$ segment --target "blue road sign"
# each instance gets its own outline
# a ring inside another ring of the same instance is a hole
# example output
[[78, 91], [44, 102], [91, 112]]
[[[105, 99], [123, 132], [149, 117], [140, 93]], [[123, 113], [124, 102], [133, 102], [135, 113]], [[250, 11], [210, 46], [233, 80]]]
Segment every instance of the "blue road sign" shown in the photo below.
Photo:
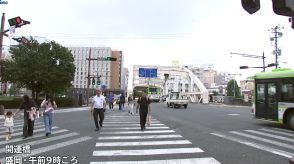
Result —
[[157, 69], [155, 68], [139, 68], [139, 77], [145, 77], [156, 78], [157, 76]]

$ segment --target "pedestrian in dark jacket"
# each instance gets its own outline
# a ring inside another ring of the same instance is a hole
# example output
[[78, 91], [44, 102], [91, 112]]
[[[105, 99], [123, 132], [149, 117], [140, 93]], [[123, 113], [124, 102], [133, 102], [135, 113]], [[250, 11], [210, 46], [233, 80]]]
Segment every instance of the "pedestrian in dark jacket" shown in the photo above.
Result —
[[24, 95], [23, 97], [23, 101], [20, 106], [15, 113], [15, 115], [21, 110], [25, 111], [24, 112], [24, 117], [23, 134], [23, 138], [26, 138], [30, 136], [33, 136], [34, 122], [34, 120], [31, 116], [30, 118], [30, 113], [34, 112], [35, 108], [35, 104], [34, 101], [30, 100], [28, 95]]
[[119, 99], [119, 110], [123, 111], [125, 102], [125, 95], [122, 93]]
[[145, 126], [148, 113], [150, 109], [150, 104], [151, 102], [149, 98], [147, 97], [145, 93], [144, 93], [141, 95], [143, 96], [138, 99], [138, 103], [140, 118], [141, 131], [144, 131], [146, 129]]

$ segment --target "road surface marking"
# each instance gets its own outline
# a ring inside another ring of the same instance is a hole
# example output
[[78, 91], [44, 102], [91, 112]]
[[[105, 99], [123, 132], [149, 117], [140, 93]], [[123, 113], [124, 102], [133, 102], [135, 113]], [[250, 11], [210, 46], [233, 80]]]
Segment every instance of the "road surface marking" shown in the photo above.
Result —
[[263, 128], [259, 130], [270, 132], [284, 135], [294, 137], [294, 136], [293, 132], [292, 134], [285, 132], [278, 131], [269, 129], [268, 129]]
[[[107, 127], [103, 128], [103, 130], [137, 130], [141, 128], [138, 127]], [[162, 126], [156, 127], [154, 127], [150, 126], [152, 127], [147, 127], [147, 129], [169, 129], [169, 127], [164, 126], [160, 127]]]
[[139, 134], [137, 133], [141, 134], [145, 134], [156, 133], [173, 133], [176, 131], [172, 130], [153, 130], [151, 131], [122, 131], [106, 132], [100, 132], [100, 134]]
[[98, 137], [98, 139], [103, 140], [108, 140], [112, 139], [112, 140], [116, 139], [120, 140], [125, 139], [150, 139], [165, 138], [182, 138], [182, 136], [177, 134], [173, 135], [152, 135], [136, 136], [106, 136]]
[[235, 116], [239, 115], [241, 114], [236, 114], [232, 113], [234, 114], [228, 114], [226, 115]]
[[161, 160], [157, 160], [139, 161], [114, 161], [96, 162], [90, 162], [90, 164], [222, 164], [213, 158], [209, 157], [207, 158], [199, 158], [177, 159]]
[[272, 128], [278, 130], [278, 131], [282, 131], [292, 133], [294, 132], [291, 130], [278, 128]]
[[[23, 129], [24, 128], [13, 128], [13, 134], [15, 134], [15, 132], [21, 131], [22, 133]], [[44, 128], [44, 125], [36, 125], [38, 126], [34, 126], [34, 128]], [[4, 131], [3, 130], [0, 134], [1, 135], [3, 135], [7, 132]]]
[[[24, 132], [16, 132], [18, 133], [13, 133], [12, 136], [13, 137], [21, 135], [22, 137], [23, 133]], [[44, 131], [44, 135], [45, 133], [45, 129], [41, 128], [43, 129], [34, 129], [34, 133], [37, 132], [39, 132]], [[51, 128], [54, 129], [59, 128], [55, 126], [53, 127]], [[28, 137], [28, 139], [30, 138], [32, 137]], [[1, 146], [1, 141], [0, 144]]]
[[122, 156], [139, 155], [155, 155], [170, 154], [174, 154], [193, 153], [200, 153], [205, 152], [199, 148], [170, 148], [168, 149], [154, 149], [136, 150], [98, 150], [93, 152], [93, 156]]
[[240, 139], [230, 136], [217, 133], [209, 133], [211, 134], [222, 138], [236, 142], [252, 147], [265, 151], [282, 156], [287, 157], [285, 158], [290, 158], [294, 157], [294, 154], [292, 153], [277, 149], [267, 146], [253, 142], [251, 142], [244, 140]]
[[132, 142], [100, 142], [96, 143], [96, 146], [126, 146], [133, 146], [150, 145], [169, 145], [186, 144], [193, 144], [189, 141], [187, 140], [176, 140], [172, 141], [148, 141]]
[[280, 136], [267, 133], [260, 132], [253, 130], [246, 130], [244, 131], [248, 132], [261, 135], [273, 138], [282, 140], [292, 142], [294, 142], [294, 139], [289, 138]]
[[[14, 124], [14, 128], [16, 128], [16, 127], [23, 127], [23, 123], [20, 124]], [[40, 122], [35, 123], [34, 125], [39, 125], [39, 124], [43, 124]], [[5, 127], [0, 127], [0, 130], [4, 130], [5, 129]], [[44, 124], [44, 123], [43, 123]]]
[[294, 146], [280, 142], [272, 140], [259, 137], [253, 135], [247, 134], [241, 132], [231, 131], [230, 133], [238, 135], [249, 138], [264, 142], [279, 146], [287, 148], [294, 150]]
[[[17, 138], [13, 139], [6, 141], [0, 141], [0, 145], [7, 144], [15, 142], [23, 141], [25, 139], [20, 138]], [[65, 132], [70, 131], [66, 129], [62, 129], [60, 130], [54, 131], [52, 135]], [[43, 137], [46, 135], [42, 134], [35, 134], [37, 135], [32, 135], [34, 136], [27, 138], [30, 139], [34, 139], [38, 137]], [[14, 135], [12, 135], [12, 138], [14, 138]]]
[[[125, 124], [134, 123], [138, 123], [139, 121], [140, 120], [136, 120], [134, 121], [125, 121], [127, 122], [123, 121], [103, 121], [104, 124]], [[160, 121], [151, 121], [151, 123], [160, 123]]]
[[[103, 123], [103, 126], [125, 126], [123, 127], [128, 126], [138, 126], [139, 128], [140, 124], [139, 122], [136, 124], [118, 124], [120, 123], [116, 124], [106, 124], [104, 125]], [[151, 124], [151, 126], [162, 126], [165, 124], [158, 123], [154, 123], [156, 124]]]

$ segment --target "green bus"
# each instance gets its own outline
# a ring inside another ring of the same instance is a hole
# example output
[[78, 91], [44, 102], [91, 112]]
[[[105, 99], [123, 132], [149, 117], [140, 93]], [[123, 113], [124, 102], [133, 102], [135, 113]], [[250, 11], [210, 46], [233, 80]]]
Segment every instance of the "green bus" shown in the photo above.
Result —
[[255, 84], [255, 93], [253, 105], [253, 112], [256, 118], [274, 121], [277, 122], [288, 125], [292, 129], [294, 129], [294, 70], [290, 69], [276, 69], [271, 72], [264, 72], [258, 73], [254, 76]]
[[147, 94], [150, 100], [154, 102], [159, 102], [160, 100], [161, 93], [161, 89], [160, 87], [152, 86], [148, 86], [146, 90], [147, 92]]

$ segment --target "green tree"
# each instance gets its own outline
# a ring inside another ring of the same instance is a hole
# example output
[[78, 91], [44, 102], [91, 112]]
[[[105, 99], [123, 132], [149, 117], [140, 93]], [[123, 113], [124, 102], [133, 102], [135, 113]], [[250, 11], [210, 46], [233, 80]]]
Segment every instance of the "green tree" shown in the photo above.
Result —
[[33, 94], [33, 98], [37, 99], [40, 92], [43, 92], [49, 94], [56, 94], [62, 92], [70, 87], [71, 87], [71, 81], [73, 80], [75, 71], [74, 59], [71, 53], [68, 49], [53, 41], [48, 43], [43, 43], [41, 44], [31, 37], [28, 42], [15, 46], [10, 49], [11, 58], [4, 61], [4, 65], [5, 71], [3, 76], [3, 80], [16, 84], [17, 86], [26, 88], [31, 90]]
[[213, 91], [213, 96], [217, 96], [219, 93], [217, 91]]
[[227, 85], [227, 89], [226, 87], [227, 92], [227, 96], [234, 96], [234, 82], [235, 84], [235, 97], [240, 97], [240, 89], [236, 81], [234, 80], [230, 80]]

